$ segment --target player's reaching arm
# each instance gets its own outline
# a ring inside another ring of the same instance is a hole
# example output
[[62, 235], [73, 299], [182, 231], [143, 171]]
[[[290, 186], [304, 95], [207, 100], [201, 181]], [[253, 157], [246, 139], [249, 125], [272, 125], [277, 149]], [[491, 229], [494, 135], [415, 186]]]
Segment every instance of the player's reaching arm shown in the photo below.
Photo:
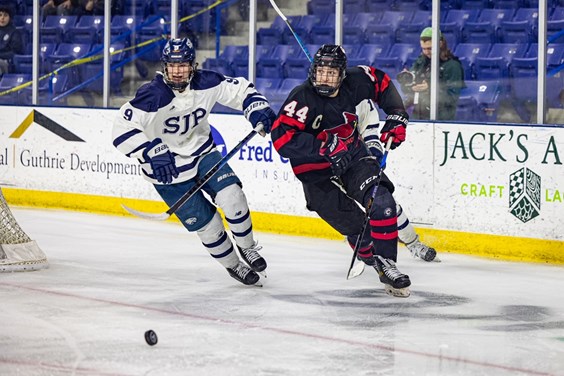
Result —
[[[374, 101], [387, 115], [384, 125], [381, 130], [380, 141], [386, 143], [390, 137], [393, 137], [391, 149], [395, 149], [406, 139], [406, 128], [409, 121], [409, 116], [406, 111], [401, 97], [399, 93], [388, 75], [384, 72], [373, 67], [364, 67], [365, 72], [374, 83]], [[370, 124], [366, 129], [373, 134], [375, 133], [373, 128], [377, 128], [376, 124]]]
[[251, 123], [252, 127], [256, 130], [258, 125], [262, 125], [262, 134], [269, 133], [276, 116], [265, 96], [258, 92], [252, 83], [242, 77], [223, 77], [223, 79], [218, 87], [218, 95], [217, 102], [221, 104], [235, 109], [242, 110], [247, 120]]

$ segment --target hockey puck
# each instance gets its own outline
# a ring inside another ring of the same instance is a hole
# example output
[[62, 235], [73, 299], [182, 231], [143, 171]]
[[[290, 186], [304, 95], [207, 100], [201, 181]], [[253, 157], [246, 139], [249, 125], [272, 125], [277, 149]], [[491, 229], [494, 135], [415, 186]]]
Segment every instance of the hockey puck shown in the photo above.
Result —
[[145, 339], [148, 345], [153, 346], [157, 344], [158, 340], [158, 338], [156, 334], [153, 330], [149, 330], [145, 332]]

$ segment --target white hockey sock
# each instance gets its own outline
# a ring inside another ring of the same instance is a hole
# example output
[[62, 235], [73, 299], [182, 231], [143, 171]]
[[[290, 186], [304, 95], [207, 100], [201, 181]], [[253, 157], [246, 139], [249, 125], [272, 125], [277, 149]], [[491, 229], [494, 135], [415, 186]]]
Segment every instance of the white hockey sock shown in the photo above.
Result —
[[239, 262], [239, 258], [234, 250], [232, 242], [226, 232], [220, 215], [216, 212], [211, 221], [197, 232], [198, 235], [202, 243], [211, 256], [224, 266], [226, 269], [234, 266]]
[[216, 204], [222, 209], [229, 227], [238, 246], [244, 249], [251, 247], [255, 244], [253, 236], [251, 217], [246, 198], [242, 189], [237, 184], [233, 184], [226, 187], [216, 194], [215, 200]]
[[399, 204], [396, 204], [398, 223], [398, 237], [401, 242], [405, 244], [410, 244], [417, 240], [417, 235], [413, 227], [410, 223], [408, 218]]

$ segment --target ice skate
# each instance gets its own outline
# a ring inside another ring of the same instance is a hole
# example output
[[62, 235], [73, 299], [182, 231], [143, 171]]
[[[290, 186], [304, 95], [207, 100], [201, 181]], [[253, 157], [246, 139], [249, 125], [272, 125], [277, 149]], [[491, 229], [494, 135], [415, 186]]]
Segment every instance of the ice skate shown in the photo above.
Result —
[[238, 246], [239, 252], [243, 260], [253, 271], [258, 272], [262, 272], [266, 269], [267, 265], [265, 259], [257, 252], [262, 249], [262, 246], [259, 246], [257, 242], [255, 242], [254, 245], [248, 248], [244, 249]]
[[238, 262], [238, 264], [231, 268], [226, 268], [231, 277], [242, 283], [246, 285], [252, 285], [263, 286], [259, 282], [260, 276], [246, 265], [242, 262]]
[[409, 297], [410, 295], [409, 287], [411, 284], [409, 276], [402, 273], [398, 270], [394, 261], [393, 260], [384, 258], [380, 256], [375, 256], [376, 262], [375, 268], [379, 275], [379, 279], [385, 286], [385, 290], [388, 295], [399, 297]]
[[362, 252], [360, 249], [357, 254], [357, 260], [361, 261], [365, 264], [369, 266], [373, 266], [376, 264], [376, 260], [375, 260], [372, 252], [372, 248], [367, 249], [369, 250]]
[[436, 257], [436, 251], [435, 249], [424, 244], [420, 240], [418, 235], [414, 241], [406, 245], [409, 250], [414, 258], [419, 258], [425, 261], [430, 262], [432, 261], [439, 262], [441, 261]]

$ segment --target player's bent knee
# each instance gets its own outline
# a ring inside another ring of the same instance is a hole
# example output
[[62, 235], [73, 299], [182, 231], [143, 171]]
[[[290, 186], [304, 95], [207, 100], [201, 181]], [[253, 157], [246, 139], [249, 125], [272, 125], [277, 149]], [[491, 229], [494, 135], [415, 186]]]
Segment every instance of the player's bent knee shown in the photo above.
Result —
[[247, 202], [246, 197], [241, 187], [237, 184], [231, 184], [218, 192], [215, 198], [215, 203], [223, 210], [226, 215], [231, 216], [235, 215], [235, 213], [240, 212], [246, 213], [248, 210], [248, 206]]
[[385, 188], [379, 188], [375, 198], [372, 206], [370, 215], [371, 219], [386, 219], [396, 217], [397, 215], [396, 203], [391, 193]]

